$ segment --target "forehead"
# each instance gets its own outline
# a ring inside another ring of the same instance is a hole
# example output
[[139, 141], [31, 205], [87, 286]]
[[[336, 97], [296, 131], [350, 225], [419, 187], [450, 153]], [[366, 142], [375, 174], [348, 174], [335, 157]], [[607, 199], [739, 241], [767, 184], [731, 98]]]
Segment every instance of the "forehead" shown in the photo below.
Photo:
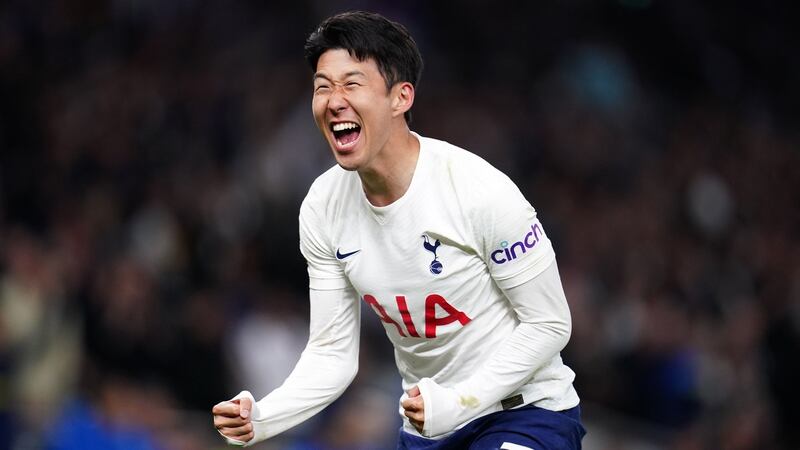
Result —
[[316, 75], [323, 75], [332, 78], [340, 78], [354, 72], [360, 72], [369, 77], [377, 76], [382, 77], [374, 59], [370, 58], [360, 61], [353, 56], [345, 49], [332, 49], [324, 52], [318, 60], [317, 65]]

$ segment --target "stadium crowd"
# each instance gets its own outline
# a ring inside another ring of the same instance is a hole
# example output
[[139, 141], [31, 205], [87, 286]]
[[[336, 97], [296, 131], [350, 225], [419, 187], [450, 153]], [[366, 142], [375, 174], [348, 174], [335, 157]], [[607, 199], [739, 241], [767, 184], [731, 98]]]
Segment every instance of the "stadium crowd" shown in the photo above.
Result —
[[[572, 338], [563, 355], [575, 372], [588, 426], [586, 449], [799, 449], [800, 315], [800, 69], [792, 37], [791, 4], [771, 1], [746, 6], [631, 0], [514, 5], [497, 1], [487, 10], [477, 2], [271, 2], [78, 0], [8, 1], [0, 4], [0, 449], [191, 449], [223, 447], [211, 424], [210, 407], [246, 387], [259, 397], [278, 385], [296, 361], [307, 337], [307, 277], [297, 239], [297, 212], [310, 182], [334, 162], [310, 117], [310, 72], [302, 60], [302, 42], [321, 17], [346, 8], [374, 9], [409, 25], [427, 61], [413, 114], [413, 129], [472, 150], [509, 174], [536, 208], [556, 250], [573, 318]], [[370, 312], [363, 314], [361, 368], [352, 388], [324, 414], [263, 448], [380, 450], [393, 447], [398, 425], [399, 381], [381, 322]]]

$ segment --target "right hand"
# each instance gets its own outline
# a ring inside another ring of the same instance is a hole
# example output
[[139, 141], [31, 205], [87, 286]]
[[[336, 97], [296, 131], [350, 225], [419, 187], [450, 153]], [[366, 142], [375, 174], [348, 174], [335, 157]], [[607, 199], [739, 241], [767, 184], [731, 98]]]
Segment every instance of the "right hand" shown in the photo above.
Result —
[[[223, 436], [243, 444], [248, 442], [254, 438], [253, 425], [251, 421], [252, 401], [250, 398], [244, 397], [243, 398], [227, 401], [220, 402], [212, 408], [215, 427]], [[230, 442], [229, 443], [236, 444], [236, 442]]]
[[407, 392], [408, 398], [402, 401], [401, 405], [404, 409], [405, 416], [409, 418], [410, 423], [421, 433], [422, 433], [424, 425], [424, 401], [418, 386], [415, 386]]

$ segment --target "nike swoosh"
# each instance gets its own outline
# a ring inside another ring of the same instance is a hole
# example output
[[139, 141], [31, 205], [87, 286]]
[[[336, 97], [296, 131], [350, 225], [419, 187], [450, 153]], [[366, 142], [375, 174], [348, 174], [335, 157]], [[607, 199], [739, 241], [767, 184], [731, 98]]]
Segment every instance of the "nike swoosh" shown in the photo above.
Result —
[[350, 256], [359, 252], [360, 252], [360, 249], [352, 252], [346, 253], [344, 254], [340, 253], [339, 249], [337, 249], [336, 253], [336, 257], [337, 259], [342, 260]]

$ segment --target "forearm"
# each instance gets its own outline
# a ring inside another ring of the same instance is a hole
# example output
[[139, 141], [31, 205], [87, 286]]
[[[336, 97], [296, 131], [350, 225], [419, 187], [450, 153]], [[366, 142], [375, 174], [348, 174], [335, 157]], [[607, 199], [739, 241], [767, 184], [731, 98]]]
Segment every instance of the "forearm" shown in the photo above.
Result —
[[423, 434], [434, 436], [448, 432], [454, 427], [471, 419], [512, 394], [529, 380], [537, 370], [546, 365], [567, 345], [571, 331], [571, 323], [569, 311], [558, 274], [557, 267], [554, 263], [535, 278], [505, 292], [520, 317], [519, 325], [490, 358], [467, 379], [452, 386], [442, 387], [428, 379], [421, 380], [419, 385], [425, 402], [425, 427]]
[[303, 422], [319, 412], [339, 397], [354, 378], [357, 370], [357, 355], [353, 360], [333, 358], [329, 355], [313, 354], [307, 349], [295, 369], [284, 384], [256, 403], [252, 419], [254, 424], [255, 440], [260, 441], [279, 434]]
[[468, 379], [456, 385], [456, 389], [462, 396], [477, 398], [482, 406], [499, 402], [528, 381], [535, 371], [547, 364], [565, 347], [569, 340], [571, 332], [571, 319], [555, 262], [535, 279], [505, 292], [512, 302], [518, 304], [534, 302], [540, 302], [535, 311], [528, 310], [513, 333], [497, 350], [488, 361], [484, 364]]
[[278, 434], [310, 418], [338, 398], [352, 381], [358, 369], [359, 327], [359, 311], [356, 294], [349, 290], [319, 291], [311, 290], [311, 326], [309, 341], [295, 368], [282, 385], [256, 403], [252, 415], [255, 436], [252, 442], [258, 442]]

